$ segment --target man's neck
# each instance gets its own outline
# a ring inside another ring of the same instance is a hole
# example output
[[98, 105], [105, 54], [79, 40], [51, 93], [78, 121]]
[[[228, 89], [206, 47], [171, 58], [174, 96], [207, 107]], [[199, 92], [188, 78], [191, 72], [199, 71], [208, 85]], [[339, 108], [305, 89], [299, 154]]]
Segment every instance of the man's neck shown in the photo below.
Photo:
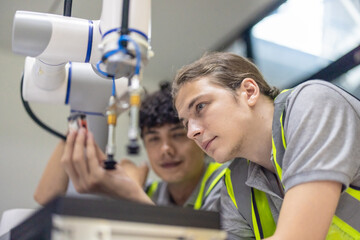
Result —
[[257, 110], [259, 115], [258, 130], [257, 132], [261, 134], [257, 136], [256, 149], [253, 149], [255, 155], [250, 159], [254, 162], [262, 166], [275, 173], [274, 167], [271, 161], [272, 139], [272, 126], [274, 110], [274, 106], [273, 101], [268, 99], [266, 96], [262, 96], [262, 103]]
[[168, 183], [168, 189], [171, 196], [175, 203], [179, 206], [183, 206], [189, 198], [195, 189], [197, 185], [200, 181], [203, 175], [204, 170], [203, 169], [202, 173], [195, 177], [179, 183]]

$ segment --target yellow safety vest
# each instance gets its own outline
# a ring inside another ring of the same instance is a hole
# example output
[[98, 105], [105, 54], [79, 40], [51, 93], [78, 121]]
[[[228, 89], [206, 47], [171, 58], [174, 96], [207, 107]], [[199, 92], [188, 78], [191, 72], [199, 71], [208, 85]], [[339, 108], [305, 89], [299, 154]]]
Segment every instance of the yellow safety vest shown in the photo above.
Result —
[[[237, 159], [233, 160], [239, 162], [233, 162], [228, 168], [225, 174], [225, 182], [228, 193], [233, 203], [240, 213], [245, 219], [251, 225], [254, 232], [255, 238], [257, 240], [272, 236], [276, 229], [276, 225], [271, 212], [267, 197], [265, 193], [257, 189], [249, 187], [245, 183], [247, 178], [248, 170], [248, 162], [244, 159]], [[235, 174], [232, 174], [232, 170], [236, 168]]]
[[[214, 162], [210, 162], [207, 167], [200, 184], [200, 188], [195, 201], [193, 209], [197, 210], [201, 208], [206, 198], [211, 192], [216, 185], [222, 178], [225, 174], [226, 169], [226, 165], [221, 164]], [[159, 182], [155, 181], [147, 188], [147, 195], [151, 198], [157, 190]]]
[[[287, 90], [282, 91], [280, 95], [276, 98], [272, 131], [273, 132], [272, 141], [272, 146], [274, 162], [276, 169], [277, 174], [281, 182], [282, 180], [282, 162], [285, 151], [287, 147], [284, 128], [285, 112], [285, 105], [287, 97], [291, 94], [292, 90], [287, 89]], [[336, 210], [335, 216], [334, 216], [326, 239], [329, 240], [349, 240], [360, 240], [360, 216], [349, 216], [345, 209], [341, 208]], [[340, 200], [345, 200], [349, 205], [353, 204], [359, 208], [360, 208], [360, 188], [355, 186], [350, 186], [346, 191], [341, 197]], [[352, 222], [356, 222], [357, 226], [348, 224], [349, 218], [350, 217]]]

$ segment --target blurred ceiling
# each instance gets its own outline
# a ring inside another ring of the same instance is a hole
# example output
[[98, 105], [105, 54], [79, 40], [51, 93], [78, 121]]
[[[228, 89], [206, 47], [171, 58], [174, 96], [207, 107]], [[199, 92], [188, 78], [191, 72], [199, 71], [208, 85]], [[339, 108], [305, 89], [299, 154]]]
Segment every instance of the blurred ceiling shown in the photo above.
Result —
[[[154, 83], [166, 79], [171, 79], [178, 68], [195, 60], [205, 52], [211, 50], [216, 50], [223, 47], [247, 28], [249, 24], [257, 20], [259, 15], [261, 15], [273, 6], [279, 4], [279, 0], [152, 0], [152, 30], [151, 34], [152, 38], [151, 43], [155, 56], [150, 61], [144, 70], [144, 85], [151, 88], [157, 85], [147, 83], [147, 78]], [[6, 51], [11, 51], [12, 22], [16, 10], [21, 10], [59, 14], [62, 15], [63, 9], [63, 1], [57, 0], [48, 1], [40, 0], [11, 0], [11, 1], [0, 1], [0, 22], [1, 26], [0, 45], [0, 49]], [[73, 0], [72, 12], [72, 16], [87, 19], [95, 20], [100, 18], [102, 1], [98, 0]]]

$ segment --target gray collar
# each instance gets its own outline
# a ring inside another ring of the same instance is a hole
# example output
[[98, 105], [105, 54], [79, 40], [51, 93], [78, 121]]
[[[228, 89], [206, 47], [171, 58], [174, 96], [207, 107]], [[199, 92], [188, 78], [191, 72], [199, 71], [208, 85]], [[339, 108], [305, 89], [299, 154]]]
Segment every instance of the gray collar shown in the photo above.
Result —
[[262, 191], [272, 196], [276, 197], [280, 199], [283, 199], [283, 195], [278, 183], [277, 178], [277, 177], [274, 173], [259, 165], [250, 161], [248, 171], [248, 175], [246, 183], [249, 187], [252, 187]]

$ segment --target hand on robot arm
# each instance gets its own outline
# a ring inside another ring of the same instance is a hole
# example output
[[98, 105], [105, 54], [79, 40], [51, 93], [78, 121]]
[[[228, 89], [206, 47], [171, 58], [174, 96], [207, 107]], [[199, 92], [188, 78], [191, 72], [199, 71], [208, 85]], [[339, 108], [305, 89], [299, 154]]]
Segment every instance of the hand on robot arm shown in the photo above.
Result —
[[[108, 159], [113, 159], [115, 152], [115, 129], [117, 112], [105, 116], [112, 121], [107, 127], [103, 120], [104, 112], [115, 92], [112, 86], [113, 93], [111, 97], [111, 79], [125, 76], [130, 77], [130, 86], [126, 85], [126, 90], [129, 91], [128, 100], [130, 111], [129, 142], [128, 149], [130, 153], [138, 153], [139, 145], [137, 144], [138, 134], [137, 127], [141, 85], [141, 74], [140, 69], [152, 55], [150, 44], [150, 20], [151, 0], [132, 0], [130, 5], [125, 3], [130, 1], [104, 0], [100, 20], [93, 21], [71, 17], [40, 13], [20, 11], [16, 13], [14, 19], [12, 47], [14, 52], [27, 56], [25, 64], [23, 90], [24, 100], [29, 101], [66, 104], [70, 105], [71, 111], [86, 113], [90, 129], [94, 134], [97, 142], [102, 149], [107, 149]], [[113, 164], [110, 160], [109, 170]], [[114, 87], [118, 90], [118, 84]]]
[[77, 132], [71, 132], [68, 136], [65, 146], [64, 153], [61, 160], [65, 170], [74, 184], [76, 190], [81, 193], [93, 193], [100, 194], [116, 198], [122, 198], [148, 204], [154, 204], [146, 194], [138, 183], [131, 178], [119, 164], [116, 165], [115, 169], [108, 171], [104, 169], [101, 163], [104, 156], [96, 145], [94, 138], [91, 132], [82, 128]]

